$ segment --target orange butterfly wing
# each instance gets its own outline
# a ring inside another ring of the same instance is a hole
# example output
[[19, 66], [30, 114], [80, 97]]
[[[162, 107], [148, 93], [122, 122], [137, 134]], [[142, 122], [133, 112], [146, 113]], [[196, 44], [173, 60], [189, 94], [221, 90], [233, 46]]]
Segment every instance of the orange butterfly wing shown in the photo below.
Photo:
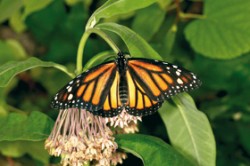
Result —
[[129, 113], [133, 115], [146, 115], [151, 114], [158, 110], [162, 104], [164, 100], [169, 98], [171, 96], [181, 92], [188, 91], [197, 87], [200, 86], [201, 83], [192, 72], [168, 63], [162, 61], [146, 59], [138, 58], [132, 58], [128, 60], [128, 67], [127, 76], [129, 96], [128, 101], [129, 99], [127, 108]]
[[119, 95], [119, 75], [118, 71], [116, 71], [114, 80], [112, 85], [107, 96], [106, 96], [102, 109], [101, 109], [96, 112], [98, 112], [97, 114], [102, 116], [103, 117], [112, 117], [118, 115], [122, 110], [121, 103]]
[[[58, 92], [52, 101], [52, 107], [61, 109], [72, 108], [77, 107], [75, 108], [80, 108], [85, 109], [97, 115], [102, 114], [102, 108], [104, 107], [106, 112], [111, 111], [109, 112], [116, 111], [119, 106], [118, 101], [111, 100], [108, 98], [116, 98], [117, 90], [116, 85], [118, 77], [117, 72], [117, 66], [115, 62], [108, 62], [103, 64], [102, 64], [84, 72], [71, 81], [64, 87]], [[107, 102], [111, 102], [111, 106], [107, 110]], [[115, 92], [115, 94], [112, 93]]]
[[152, 114], [158, 110], [161, 106], [163, 102], [164, 101], [155, 101], [150, 98], [144, 89], [133, 76], [133, 74], [132, 76], [128, 70], [126, 73], [126, 74], [128, 85], [128, 102], [126, 108], [127, 112], [132, 115], [137, 116], [143, 116]]

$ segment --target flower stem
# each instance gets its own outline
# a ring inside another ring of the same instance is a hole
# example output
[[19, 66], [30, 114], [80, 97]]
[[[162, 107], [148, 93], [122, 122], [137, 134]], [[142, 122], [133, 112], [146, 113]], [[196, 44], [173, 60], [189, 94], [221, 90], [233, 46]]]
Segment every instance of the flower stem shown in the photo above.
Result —
[[81, 73], [83, 68], [82, 66], [83, 56], [84, 48], [86, 44], [86, 42], [91, 33], [94, 33], [98, 35], [105, 40], [114, 51], [116, 53], [120, 52], [120, 50], [111, 38], [104, 32], [98, 28], [93, 28], [89, 29], [83, 34], [78, 47], [77, 56], [77, 60], [76, 73], [77, 75]]

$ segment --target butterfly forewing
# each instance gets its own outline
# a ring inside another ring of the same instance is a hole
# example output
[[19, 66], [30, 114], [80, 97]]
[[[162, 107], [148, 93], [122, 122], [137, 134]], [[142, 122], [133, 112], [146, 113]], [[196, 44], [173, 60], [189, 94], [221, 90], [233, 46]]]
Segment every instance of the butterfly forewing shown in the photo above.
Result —
[[110, 93], [110, 89], [115, 79], [116, 74], [117, 70], [117, 66], [115, 62], [107, 62], [107, 63], [99, 65], [95, 67], [88, 71], [83, 72], [82, 74], [78, 76], [70, 82], [57, 93], [52, 102], [52, 107], [62, 109], [75, 107], [80, 108], [86, 109], [91, 112], [97, 111], [102, 108], [107, 96]]
[[175, 94], [193, 89], [199, 86], [201, 83], [192, 72], [189, 71], [172, 64], [161, 61], [146, 59], [134, 58], [128, 59], [128, 68], [132, 76], [140, 85], [151, 99], [155, 101], [162, 101], [166, 99]]

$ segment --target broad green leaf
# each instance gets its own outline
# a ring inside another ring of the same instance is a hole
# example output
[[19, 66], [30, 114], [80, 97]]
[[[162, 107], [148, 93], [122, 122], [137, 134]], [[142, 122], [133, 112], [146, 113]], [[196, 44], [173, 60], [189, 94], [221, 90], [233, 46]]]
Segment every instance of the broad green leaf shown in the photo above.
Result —
[[95, 27], [102, 29], [100, 30], [106, 30], [114, 33], [121, 37], [124, 42], [129, 50], [130, 54], [135, 57], [143, 57], [155, 59], [162, 59], [160, 55], [141, 37], [133, 31], [130, 29], [124, 26], [114, 23], [101, 23], [103, 24], [99, 24]]
[[30, 15], [32, 13], [42, 9], [49, 5], [53, 0], [44, 0], [40, 1], [34, 0], [23, 0], [24, 10], [23, 16], [22, 16], [24, 20], [28, 15]]
[[121, 14], [128, 13], [137, 9], [143, 8], [148, 6], [157, 1], [155, 0], [145, 0], [141, 1], [131, 0], [109, 0], [104, 4], [101, 7], [95, 11], [89, 19], [87, 25], [86, 24], [86, 29], [92, 28], [98, 23], [101, 18], [108, 18], [117, 15]]
[[162, 9], [160, 7], [158, 4], [154, 4], [146, 8], [142, 9], [138, 11], [132, 24], [132, 29], [140, 35], [146, 40], [149, 41], [153, 36], [159, 29], [163, 21], [164, 21], [165, 15], [166, 12]]
[[20, 9], [21, 9], [22, 5], [23, 5], [21, 0], [1, 0], [0, 3], [0, 23], [1, 23], [5, 21], [9, 18], [17, 11]]
[[28, 154], [33, 158], [40, 161], [45, 164], [47, 164], [49, 163], [49, 159], [50, 157], [48, 153], [44, 148], [44, 141], [1, 141], [0, 144], [0, 151], [3, 155], [11, 157], [21, 157], [26, 154]]
[[40, 141], [48, 137], [53, 126], [53, 120], [52, 120], [46, 115], [40, 112], [33, 111], [29, 116], [23, 114], [15, 113], [11, 113], [6, 117], [5, 118], [0, 120], [0, 141], [15, 141], [19, 140], [34, 141]]
[[166, 126], [169, 137], [173, 146], [181, 153], [200, 166], [215, 166], [215, 159], [216, 153], [215, 142], [212, 130], [206, 115], [198, 110], [197, 109], [194, 102], [190, 96], [186, 94], [181, 94], [173, 98], [173, 100], [176, 105], [175, 107], [169, 103], [165, 103], [163, 107], [159, 111], [162, 118]]
[[23, 61], [12, 61], [0, 66], [0, 87], [3, 87], [7, 85], [14, 76], [24, 71], [37, 67], [54, 67], [60, 70], [73, 77], [73, 74], [69, 73], [65, 67], [61, 65], [51, 62], [45, 62], [33, 57]]
[[155, 137], [145, 135], [137, 134], [125, 134], [121, 135], [117, 135], [115, 140], [118, 144], [118, 147], [126, 151], [131, 153], [139, 158], [143, 161], [144, 165], [145, 166], [155, 166], [159, 165], [164, 166], [183, 166], [183, 165], [187, 166], [192, 165], [189, 160], [188, 160], [176, 151], [169, 145], [160, 139]]
[[250, 1], [242, 0], [230, 0], [220, 1], [206, 0], [205, 3], [204, 15], [204, 19], [194, 21], [187, 26], [185, 33], [187, 39], [190, 43], [194, 50], [203, 55], [211, 58], [224, 59], [228, 59], [236, 57], [241, 55], [246, 52], [250, 51], [250, 37], [250, 24], [249, 19], [250, 7]]

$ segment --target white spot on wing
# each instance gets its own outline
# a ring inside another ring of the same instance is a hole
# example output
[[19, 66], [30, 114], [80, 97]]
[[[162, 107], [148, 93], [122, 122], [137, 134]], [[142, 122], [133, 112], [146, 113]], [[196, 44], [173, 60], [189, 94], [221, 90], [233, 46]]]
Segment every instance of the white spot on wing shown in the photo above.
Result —
[[172, 68], [177, 68], [179, 67], [175, 65], [171, 65], [174, 67]]
[[67, 91], [70, 92], [72, 91], [72, 87], [69, 87]]
[[179, 76], [180, 76], [180, 72], [178, 71], [176, 71], [176, 75]]
[[71, 100], [73, 98], [73, 94], [69, 94], [68, 99], [69, 100]]
[[177, 80], [178, 85], [179, 84], [183, 84], [183, 82], [179, 77]]

